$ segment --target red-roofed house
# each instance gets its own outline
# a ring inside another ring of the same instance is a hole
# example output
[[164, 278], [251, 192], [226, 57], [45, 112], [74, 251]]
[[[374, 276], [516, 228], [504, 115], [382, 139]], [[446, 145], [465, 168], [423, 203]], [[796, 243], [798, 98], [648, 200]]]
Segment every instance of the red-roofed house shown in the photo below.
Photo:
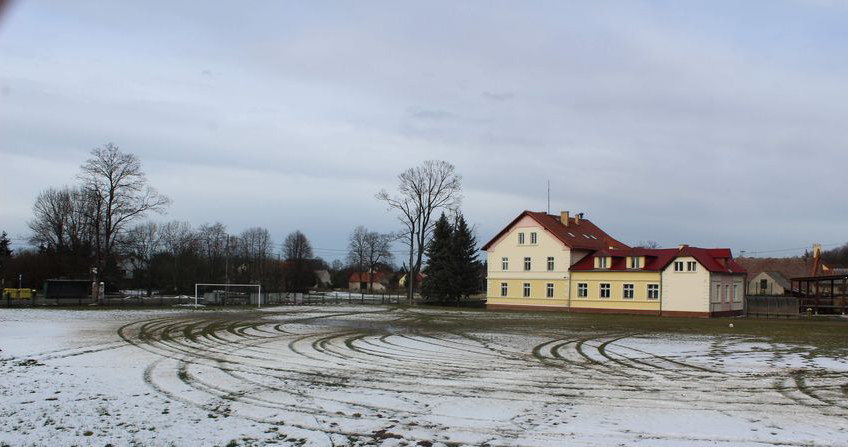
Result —
[[638, 313], [675, 316], [717, 316], [741, 314], [743, 307], [745, 270], [734, 261], [729, 249], [706, 249], [683, 245], [674, 249], [631, 248], [611, 237], [579, 214], [572, 219], [567, 211], [558, 217], [526, 210], [482, 248], [488, 253], [488, 289], [487, 306], [491, 308], [523, 308], [588, 312]]
[[372, 273], [368, 272], [353, 272], [349, 279], [349, 290], [354, 291], [385, 291], [388, 280], [388, 276], [383, 274], [382, 272], [376, 272]]

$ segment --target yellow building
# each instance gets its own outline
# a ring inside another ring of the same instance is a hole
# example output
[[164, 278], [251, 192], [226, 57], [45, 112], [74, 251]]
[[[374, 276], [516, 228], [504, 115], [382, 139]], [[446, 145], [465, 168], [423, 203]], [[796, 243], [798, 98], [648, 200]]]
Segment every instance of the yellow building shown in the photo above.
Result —
[[717, 316], [741, 314], [743, 307], [745, 271], [734, 262], [729, 249], [705, 249], [683, 245], [674, 249], [630, 248], [611, 237], [579, 214], [573, 217], [563, 211], [559, 217], [545, 213], [524, 211], [483, 247], [488, 256], [487, 307], [494, 308], [630, 313], [677, 316]]

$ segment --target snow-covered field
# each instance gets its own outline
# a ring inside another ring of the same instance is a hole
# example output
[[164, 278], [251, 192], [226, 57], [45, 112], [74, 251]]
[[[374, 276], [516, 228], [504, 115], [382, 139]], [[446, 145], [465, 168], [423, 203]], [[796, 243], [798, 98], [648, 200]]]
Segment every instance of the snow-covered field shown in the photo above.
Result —
[[566, 315], [556, 327], [546, 324], [552, 319], [524, 314], [368, 306], [276, 307], [260, 311], [2, 309], [0, 318], [0, 445], [306, 445], [329, 446], [361, 445], [680, 446], [793, 446], [848, 445], [848, 360], [831, 350], [734, 335], [674, 335], [577, 325], [570, 327]]

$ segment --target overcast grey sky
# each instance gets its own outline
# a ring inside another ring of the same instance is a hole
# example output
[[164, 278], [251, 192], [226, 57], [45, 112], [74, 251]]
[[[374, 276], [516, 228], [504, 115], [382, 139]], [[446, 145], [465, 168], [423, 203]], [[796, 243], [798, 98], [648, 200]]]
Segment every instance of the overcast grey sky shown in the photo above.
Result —
[[476, 225], [481, 245], [523, 209], [546, 209], [546, 180], [551, 179], [551, 209], [579, 211], [626, 244], [652, 239], [667, 247], [683, 242], [758, 252], [848, 241], [848, 209], [845, 205], [848, 122], [848, 3], [840, 1], [398, 2], [204, 2], [20, 1], [7, 10], [0, 25], [0, 227], [16, 238], [26, 237], [33, 200], [42, 188], [70, 184], [90, 149], [110, 141], [141, 158], [151, 184], [174, 200], [167, 215], [153, 218], [224, 223], [232, 233], [254, 225], [267, 227], [278, 243], [290, 231], [302, 229], [324, 259], [336, 258], [356, 224], [387, 232], [398, 228], [395, 219], [373, 195], [381, 188], [394, 188], [396, 174], [429, 158], [453, 162], [464, 178], [464, 214]]

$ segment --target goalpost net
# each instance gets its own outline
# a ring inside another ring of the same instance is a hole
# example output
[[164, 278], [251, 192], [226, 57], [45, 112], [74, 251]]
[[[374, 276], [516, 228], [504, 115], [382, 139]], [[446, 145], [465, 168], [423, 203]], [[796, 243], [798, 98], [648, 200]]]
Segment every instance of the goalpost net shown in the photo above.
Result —
[[195, 305], [199, 304], [201, 298], [204, 304], [210, 303], [213, 304], [250, 304], [254, 301], [252, 293], [255, 292], [255, 301], [258, 308], [261, 308], [262, 301], [261, 284], [233, 284], [195, 283]]

